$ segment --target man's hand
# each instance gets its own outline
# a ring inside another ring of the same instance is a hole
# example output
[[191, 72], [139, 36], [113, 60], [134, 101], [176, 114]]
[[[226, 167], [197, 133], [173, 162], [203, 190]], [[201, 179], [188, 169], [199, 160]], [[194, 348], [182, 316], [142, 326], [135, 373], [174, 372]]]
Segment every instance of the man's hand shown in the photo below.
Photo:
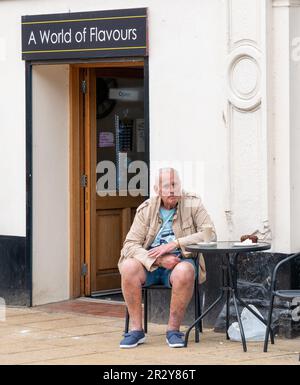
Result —
[[149, 257], [157, 258], [165, 254], [169, 254], [171, 251], [175, 250], [177, 246], [177, 242], [169, 242], [171, 243], [161, 245], [152, 249], [148, 252]]
[[180, 258], [175, 255], [169, 254], [157, 258], [155, 265], [157, 265], [163, 267], [167, 269], [172, 269], [180, 262]]

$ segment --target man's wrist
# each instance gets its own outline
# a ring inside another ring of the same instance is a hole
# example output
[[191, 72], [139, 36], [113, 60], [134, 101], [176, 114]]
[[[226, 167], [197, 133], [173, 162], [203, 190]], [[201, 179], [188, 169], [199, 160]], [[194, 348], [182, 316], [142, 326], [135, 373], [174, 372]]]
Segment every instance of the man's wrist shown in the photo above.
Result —
[[154, 263], [154, 266], [156, 266], [160, 267], [161, 266], [161, 262], [160, 257], [157, 257]]
[[176, 240], [174, 241], [176, 245], [175, 248], [176, 249], [180, 249], [180, 244], [178, 239], [174, 239]]
[[177, 244], [176, 240], [173, 241], [168, 244], [173, 247], [172, 248], [170, 251], [172, 251], [176, 249], [177, 248]]

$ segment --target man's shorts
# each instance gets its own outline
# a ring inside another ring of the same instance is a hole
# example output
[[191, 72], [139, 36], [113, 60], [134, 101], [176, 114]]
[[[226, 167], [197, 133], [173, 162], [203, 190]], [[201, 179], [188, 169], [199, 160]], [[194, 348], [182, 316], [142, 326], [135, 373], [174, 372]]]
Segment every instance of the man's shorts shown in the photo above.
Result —
[[[147, 287], [154, 285], [162, 285], [166, 287], [171, 288], [172, 286], [170, 280], [170, 276], [173, 270], [174, 269], [166, 269], [163, 267], [159, 267], [159, 268], [152, 272], [146, 271], [146, 280], [144, 285], [142, 286]], [[195, 272], [195, 276], [196, 274], [196, 269], [195, 260], [192, 258], [181, 258], [181, 262], [188, 262], [192, 264], [194, 268]]]

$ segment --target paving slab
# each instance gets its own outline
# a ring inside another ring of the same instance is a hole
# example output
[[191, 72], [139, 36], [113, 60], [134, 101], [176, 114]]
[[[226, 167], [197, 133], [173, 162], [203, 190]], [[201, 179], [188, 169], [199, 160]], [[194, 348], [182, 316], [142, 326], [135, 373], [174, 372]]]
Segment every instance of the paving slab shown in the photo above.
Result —
[[[83, 315], [84, 305], [80, 305], [80, 313], [72, 312], [64, 312], [63, 306], [52, 307], [49, 312], [47, 306], [23, 309], [17, 308], [8, 308], [6, 321], [0, 323], [0, 334], [1, 338], [0, 353], [0, 364], [45, 364], [76, 365], [80, 364], [111, 365], [115, 364], [132, 365], [152, 364], [163, 365], [167, 364], [184, 365], [192, 364], [197, 365], [207, 364], [212, 365], [224, 364], [229, 365], [299, 365], [300, 338], [290, 340], [288, 339], [276, 338], [275, 345], [269, 344], [269, 353], [262, 353], [263, 342], [256, 342], [248, 343], [248, 351], [244, 354], [241, 343], [226, 340], [224, 333], [216, 333], [211, 329], [206, 329], [200, 336], [200, 343], [194, 343], [194, 332], [191, 333], [187, 349], [172, 349], [167, 346], [165, 339], [166, 325], [148, 324], [148, 331], [146, 343], [134, 349], [119, 349], [119, 343], [124, 329], [124, 318], [110, 316], [114, 311], [110, 308], [110, 313], [101, 316], [102, 310], [97, 308], [97, 314], [93, 316], [91, 304], [89, 304], [89, 314]], [[187, 329], [183, 326], [182, 331]]]

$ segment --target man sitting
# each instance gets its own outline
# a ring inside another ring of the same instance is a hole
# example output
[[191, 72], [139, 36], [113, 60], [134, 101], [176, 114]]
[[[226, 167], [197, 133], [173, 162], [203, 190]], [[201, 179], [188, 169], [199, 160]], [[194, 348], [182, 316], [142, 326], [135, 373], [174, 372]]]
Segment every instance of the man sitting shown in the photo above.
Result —
[[[183, 334], [179, 331], [187, 306], [192, 298], [195, 276], [195, 264], [191, 254], [185, 251], [185, 246], [203, 241], [203, 233], [201, 229], [203, 225], [211, 225], [213, 229], [213, 240], [216, 240], [216, 233], [212, 222], [199, 197], [193, 194], [189, 194], [182, 191], [181, 184], [177, 171], [172, 168], [160, 169], [154, 188], [157, 195], [143, 202], [137, 209], [134, 220], [124, 242], [118, 266], [121, 274], [122, 290], [131, 320], [131, 331], [125, 334], [120, 344], [120, 348], [132, 348], [145, 341], [145, 334], [142, 327], [142, 285], [147, 286], [159, 284], [172, 288], [169, 322], [167, 327], [166, 340], [170, 347], [184, 347]], [[203, 257], [200, 256], [200, 282], [205, 280], [205, 266]]]

